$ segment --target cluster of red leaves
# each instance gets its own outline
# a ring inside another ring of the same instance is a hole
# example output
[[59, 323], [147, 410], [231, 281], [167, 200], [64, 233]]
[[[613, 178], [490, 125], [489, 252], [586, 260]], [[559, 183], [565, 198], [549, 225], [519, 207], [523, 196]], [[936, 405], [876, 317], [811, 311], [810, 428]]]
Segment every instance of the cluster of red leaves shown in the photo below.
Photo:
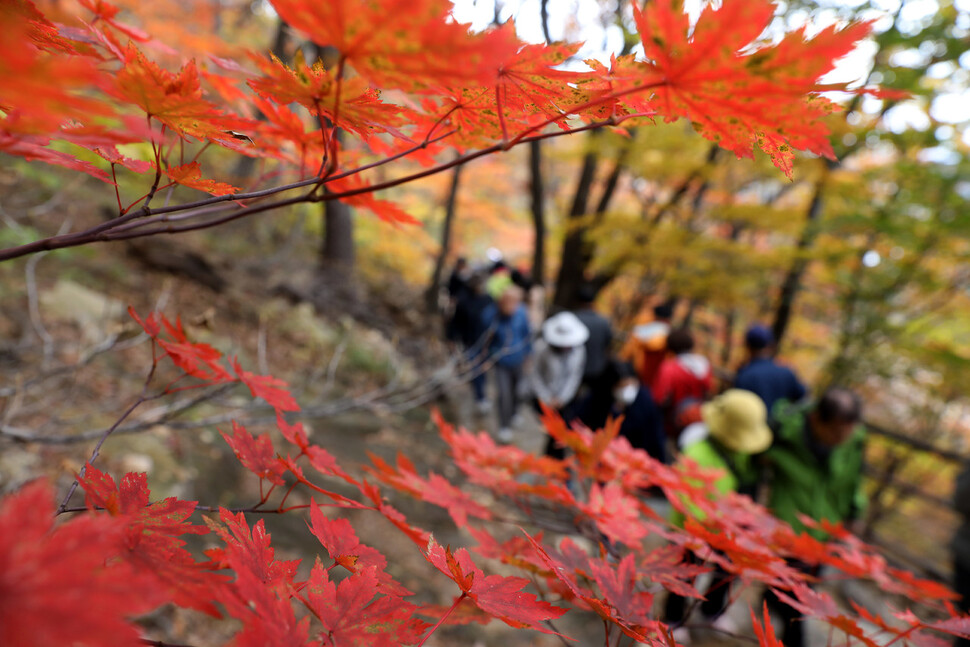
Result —
[[[717, 10], [707, 5], [693, 27], [677, 0], [661, 0], [633, 10], [644, 54], [614, 59], [609, 66], [588, 60], [586, 70], [563, 69], [579, 44], [528, 44], [520, 41], [511, 22], [476, 34], [452, 18], [450, 0], [355, 0], [349, 3], [272, 0], [274, 9], [289, 26], [336, 52], [332, 66], [304, 61], [300, 52], [291, 64], [260, 52], [243, 52], [225, 42], [204, 61], [179, 58], [176, 51], [133, 24], [140, 18], [104, 0], [79, 0], [79, 7], [59, 7], [55, 24], [29, 0], [14, 0], [0, 5], [3, 32], [0, 37], [0, 152], [87, 172], [107, 182], [116, 182], [118, 167], [154, 176], [153, 195], [163, 174], [170, 182], [218, 195], [238, 193], [230, 184], [205, 178], [198, 159], [184, 159], [184, 142], [198, 142], [281, 163], [280, 171], [319, 172], [321, 185], [359, 175], [365, 168], [348, 163], [360, 156], [341, 153], [367, 150], [389, 161], [405, 153], [431, 165], [443, 149], [496, 151], [542, 134], [552, 123], [567, 131], [599, 121], [615, 126], [624, 121], [689, 119], [702, 135], [741, 156], [751, 156], [755, 143], [789, 176], [795, 149], [831, 155], [823, 118], [837, 107], [818, 94], [836, 88], [819, 85], [819, 79], [868, 32], [868, 24], [832, 27], [809, 39], [802, 30], [772, 44], [757, 42], [775, 12], [769, 0], [728, 0]], [[401, 210], [384, 201], [359, 198], [371, 189], [362, 177], [352, 186], [328, 187], [389, 220], [409, 220]], [[56, 141], [93, 150], [110, 165], [109, 171], [65, 151]], [[118, 144], [150, 144], [152, 154], [136, 160], [118, 152]], [[360, 142], [338, 142], [336, 128], [359, 137]], [[145, 197], [123, 206], [119, 197], [119, 210], [126, 214]], [[178, 70], [168, 70], [156, 60], [164, 58]]]
[[[299, 408], [282, 380], [250, 373], [208, 345], [188, 341], [182, 326], [154, 313], [143, 319], [132, 313], [152, 340], [155, 363], [168, 358], [179, 375], [164, 391], [237, 382], [277, 409], [277, 430], [290, 449], [282, 456], [269, 433], [253, 434], [237, 423], [223, 436], [243, 465], [259, 479], [263, 496], [248, 513], [307, 510], [309, 531], [322, 547], [305, 577], [299, 576], [301, 560], [278, 560], [263, 521], [249, 522], [245, 513], [223, 509], [203, 525], [192, 522], [197, 502], [170, 498], [152, 503], [145, 474], [125, 474], [119, 482], [89, 464], [78, 479], [86, 494], [87, 513], [56, 525], [50, 487], [38, 482], [0, 502], [0, 644], [7, 646], [138, 644], [137, 616], [167, 604], [235, 618], [241, 625], [231, 644], [237, 647], [422, 644], [443, 623], [486, 622], [494, 617], [513, 627], [556, 633], [554, 621], [573, 608], [597, 614], [608, 626], [636, 641], [659, 646], [673, 644], [669, 629], [652, 615], [655, 594], [663, 589], [697, 599], [694, 579], [708, 568], [684, 559], [688, 550], [748, 582], [763, 582], [807, 616], [817, 618], [871, 647], [878, 645], [861, 623], [877, 626], [889, 642], [902, 639], [934, 645], [934, 634], [968, 635], [970, 620], [923, 621], [910, 611], [898, 613], [891, 622], [857, 606], [850, 614], [785, 561], [789, 558], [835, 567], [846, 577], [873, 579], [885, 590], [925, 604], [937, 601], [952, 614], [947, 588], [889, 567], [879, 555], [839, 527], [825, 527], [833, 538], [828, 544], [795, 532], [744, 496], [713, 497], [716, 475], [692, 467], [665, 467], [617, 436], [616, 422], [599, 432], [568, 428], [550, 413], [545, 420], [549, 432], [573, 452], [564, 462], [541, 458], [436, 420], [466, 484], [460, 486], [436, 473], [424, 476], [402, 455], [394, 466], [374, 455], [368, 472], [389, 488], [443, 509], [477, 544], [469, 548], [485, 560], [498, 560], [530, 577], [486, 574], [466, 548], [443, 547], [391, 505], [378, 485], [345, 472], [330, 453], [312, 442], [303, 426], [285, 419]], [[377, 548], [362, 544], [348, 519], [324, 514], [325, 508], [369, 511], [379, 514], [411, 540], [427, 561], [457, 587], [448, 609], [411, 602], [412, 593], [389, 573], [387, 559]], [[533, 525], [541, 511], [555, 511], [563, 532], [584, 538], [554, 540], [537, 533], [501, 533], [495, 517], [515, 515], [521, 525]], [[661, 487], [673, 505], [690, 516], [681, 530], [657, 516], [640, 495], [644, 487]], [[183, 536], [209, 534], [211, 546], [202, 559], [188, 550]], [[778, 645], [767, 615], [755, 629], [762, 647]], [[301, 503], [286, 504], [295, 489], [302, 489]], [[538, 583], [541, 597], [524, 589]], [[649, 534], [667, 542], [643, 542]]]

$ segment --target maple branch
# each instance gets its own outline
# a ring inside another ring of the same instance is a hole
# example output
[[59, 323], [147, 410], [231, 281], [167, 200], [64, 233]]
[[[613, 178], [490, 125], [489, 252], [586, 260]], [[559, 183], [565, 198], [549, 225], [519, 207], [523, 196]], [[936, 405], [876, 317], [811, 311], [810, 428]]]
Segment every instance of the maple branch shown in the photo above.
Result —
[[102, 435], [87, 461], [83, 465], [57, 510], [55, 516], [65, 511], [69, 502], [79, 485], [79, 480], [85, 475], [87, 465], [92, 464], [97, 458], [103, 445], [107, 439], [120, 425], [126, 419], [133, 413], [136, 408], [145, 402], [160, 396], [148, 397], [147, 392], [156, 370], [157, 364], [154, 355], [154, 339], [153, 342], [153, 361], [140, 395], [128, 408]]
[[467, 593], [463, 591], [462, 593], [455, 601], [452, 605], [426, 635], [416, 647], [422, 647], [427, 641], [465, 598], [467, 597]]
[[[394, 187], [437, 174], [481, 157], [506, 150], [515, 145], [616, 125], [628, 119], [647, 115], [639, 113], [618, 116], [572, 129], [524, 137], [520, 135], [508, 143], [499, 143], [464, 155], [435, 167], [370, 186], [360, 187], [339, 193], [305, 195], [257, 206], [244, 207], [225, 216], [199, 223], [151, 228], [146, 227], [159, 223], [187, 220], [204, 214], [188, 211], [193, 207], [269, 196], [289, 190], [319, 184], [319, 177], [246, 194], [233, 194], [215, 197], [193, 203], [154, 210], [144, 206], [138, 211], [74, 234], [59, 235], [0, 251], [0, 262], [42, 251], [80, 246], [92, 243], [131, 239], [161, 234], [173, 234], [201, 230], [221, 225], [247, 216], [301, 203], [343, 199]], [[423, 142], [397, 155], [397, 159], [430, 145]], [[355, 169], [340, 175], [327, 177], [328, 182], [361, 172]], [[390, 158], [361, 168], [374, 168], [394, 159]], [[161, 218], [157, 216], [182, 211], [177, 217]], [[449, 131], [429, 143], [445, 138], [455, 131]], [[538, 129], [534, 126], [526, 131], [533, 132]], [[548, 122], [559, 121], [561, 117]]]
[[166, 642], [142, 638], [139, 639], [141, 644], [150, 646], [155, 647], [194, 647], [190, 645], [178, 644], [166, 643]]

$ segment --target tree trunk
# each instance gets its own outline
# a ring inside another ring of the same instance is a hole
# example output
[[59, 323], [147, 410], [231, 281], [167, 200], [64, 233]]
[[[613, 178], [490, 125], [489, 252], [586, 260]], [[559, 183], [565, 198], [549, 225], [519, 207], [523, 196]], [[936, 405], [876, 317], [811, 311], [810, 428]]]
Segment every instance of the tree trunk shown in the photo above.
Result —
[[584, 279], [585, 269], [581, 262], [584, 244], [585, 228], [578, 225], [578, 221], [586, 214], [592, 186], [599, 159], [599, 154], [595, 147], [601, 134], [599, 130], [593, 130], [587, 138], [587, 150], [584, 156], [580, 174], [567, 220], [567, 232], [564, 240], [553, 305], [559, 309], [567, 309], [573, 307], [578, 289]]
[[792, 264], [782, 284], [772, 329], [776, 344], [775, 349], [779, 348], [789, 325], [797, 293], [800, 288], [803, 275], [808, 265], [808, 260], [804, 255], [814, 242], [818, 232], [817, 224], [822, 210], [824, 187], [828, 173], [827, 168], [816, 183], [814, 191], [806, 217], [806, 223], [796, 245], [796, 254]]
[[349, 278], [353, 273], [355, 262], [354, 228], [353, 217], [350, 207], [344, 203], [336, 200], [330, 200], [323, 203], [324, 232], [321, 250], [321, 266], [325, 272], [336, 272]]
[[534, 241], [532, 265], [531, 271], [534, 284], [543, 287], [545, 280], [545, 239], [546, 235], [545, 220], [545, 205], [544, 184], [541, 171], [541, 143], [538, 139], [530, 143], [530, 183], [531, 205], [534, 233]]
[[[588, 226], [577, 224], [587, 213], [592, 184], [599, 158], [598, 152], [591, 146], [584, 157], [583, 166], [570, 212], [568, 224], [569, 229], [564, 242], [554, 301], [554, 306], [564, 310], [577, 306], [577, 295], [579, 288], [587, 278], [588, 269], [593, 259], [595, 249], [585, 240]], [[631, 146], [628, 140], [619, 151], [611, 171], [605, 182], [603, 190], [594, 212], [594, 222], [598, 224], [606, 213], [617, 189], [619, 179], [625, 167], [625, 160]], [[598, 290], [609, 282], [611, 278], [597, 277], [592, 280]]]
[[452, 227], [456, 209], [457, 197], [462, 166], [460, 165], [454, 168], [450, 187], [445, 206], [445, 215], [442, 228], [440, 249], [434, 267], [430, 283], [425, 293], [425, 304], [427, 312], [432, 313], [437, 311], [439, 294], [441, 286], [441, 278], [444, 271], [444, 267], [451, 245]]

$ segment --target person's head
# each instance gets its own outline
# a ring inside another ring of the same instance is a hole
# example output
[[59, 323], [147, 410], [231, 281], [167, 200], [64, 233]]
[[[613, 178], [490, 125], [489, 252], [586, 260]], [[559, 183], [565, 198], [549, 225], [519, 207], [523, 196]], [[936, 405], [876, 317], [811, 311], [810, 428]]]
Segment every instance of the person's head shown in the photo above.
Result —
[[709, 431], [711, 437], [729, 450], [748, 454], [759, 453], [765, 450], [770, 446], [773, 436], [767, 422], [767, 409], [761, 398], [752, 392], [740, 389], [729, 389], [709, 402], [705, 403], [701, 406], [701, 416]]
[[747, 329], [745, 336], [745, 346], [751, 355], [758, 355], [770, 350], [770, 348], [774, 343], [774, 338], [770, 329], [765, 326], [758, 324], [754, 324]]
[[667, 350], [674, 355], [678, 355], [690, 352], [694, 347], [694, 339], [690, 332], [684, 328], [679, 328], [670, 332], [667, 338]]
[[487, 277], [488, 276], [479, 271], [476, 271], [471, 274], [468, 280], [467, 284], [470, 291], [476, 294], [484, 294]]
[[580, 305], [584, 307], [587, 307], [593, 304], [597, 295], [597, 291], [595, 287], [588, 283], [584, 283], [577, 289], [577, 300]]
[[653, 313], [655, 320], [666, 322], [669, 322], [673, 315], [673, 305], [669, 302], [657, 305], [653, 309]]
[[543, 340], [554, 350], [565, 351], [583, 345], [589, 337], [589, 330], [577, 316], [571, 312], [566, 311], [554, 315], [546, 320], [542, 327]]
[[611, 369], [613, 381], [613, 386], [612, 390], [615, 403], [622, 407], [626, 407], [634, 401], [640, 389], [640, 381], [633, 366], [627, 362], [615, 361]]
[[455, 270], [460, 272], [464, 270], [468, 267], [468, 260], [464, 257], [458, 257], [455, 262]]
[[857, 394], [847, 388], [833, 387], [825, 391], [809, 414], [811, 429], [816, 441], [825, 447], [835, 447], [848, 440], [861, 417], [861, 402]]
[[501, 293], [497, 301], [497, 306], [501, 314], [505, 316], [511, 316], [522, 302], [522, 290], [515, 285], [509, 285]]

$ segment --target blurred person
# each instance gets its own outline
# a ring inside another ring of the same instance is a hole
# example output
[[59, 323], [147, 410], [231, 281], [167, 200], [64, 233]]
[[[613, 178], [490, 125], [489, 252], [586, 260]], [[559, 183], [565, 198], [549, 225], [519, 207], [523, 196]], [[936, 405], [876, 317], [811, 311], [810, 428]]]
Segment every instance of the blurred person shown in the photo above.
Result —
[[[861, 423], [861, 401], [854, 392], [844, 388], [834, 387], [824, 392], [815, 404], [794, 404], [781, 401], [776, 406], [774, 442], [764, 456], [769, 471], [768, 484], [770, 489], [767, 508], [779, 519], [788, 523], [797, 532], [805, 532], [820, 540], [826, 539], [826, 533], [818, 528], [807, 528], [802, 519], [852, 524], [860, 518], [866, 506], [866, 498], [862, 489], [865, 431]], [[785, 647], [802, 647], [804, 643], [804, 628], [799, 619], [800, 613], [769, 590], [764, 596], [769, 608], [782, 618], [780, 638]], [[818, 567], [792, 561], [793, 565], [813, 576], [818, 574]]]
[[806, 387], [791, 369], [776, 362], [773, 356], [775, 344], [772, 332], [765, 325], [751, 325], [746, 332], [744, 341], [748, 356], [747, 362], [738, 370], [732, 387], [750, 391], [758, 395], [764, 402], [771, 418], [774, 405], [781, 400], [797, 402], [803, 399], [807, 393]]
[[[577, 398], [586, 362], [585, 344], [589, 337], [589, 330], [577, 316], [570, 312], [562, 312], [544, 321], [541, 338], [535, 345], [529, 379], [529, 383], [537, 412], [541, 412], [540, 402], [557, 412], [568, 425], [576, 416]], [[557, 458], [564, 458], [564, 452], [549, 435], [544, 453]]]
[[612, 406], [609, 412], [609, 417], [616, 418], [623, 417], [619, 434], [626, 438], [634, 448], [641, 449], [657, 460], [667, 464], [668, 459], [661, 411], [654, 401], [650, 390], [643, 386], [633, 366], [626, 362], [614, 361], [611, 369], [607, 369], [604, 374], [611, 372], [616, 376], [610, 387]]
[[447, 291], [451, 299], [455, 301], [459, 300], [468, 287], [468, 282], [472, 274], [467, 259], [462, 256], [456, 259], [452, 272], [450, 273], [447, 285]]
[[[772, 444], [772, 433], [767, 423], [767, 410], [762, 401], [753, 393], [738, 389], [729, 389], [712, 400], [701, 405], [701, 420], [687, 427], [680, 437], [681, 460], [691, 460], [700, 467], [720, 470], [723, 475], [713, 483], [720, 494], [734, 492], [754, 497], [759, 479], [758, 471], [752, 456], [763, 452]], [[737, 632], [737, 625], [725, 613], [733, 576], [715, 565], [712, 580], [699, 607], [706, 621], [716, 629], [730, 633]], [[687, 619], [687, 599], [670, 592], [665, 605], [665, 622], [675, 626], [675, 640], [683, 645], [690, 638], [685, 627], [680, 627]], [[691, 504], [687, 502], [688, 513], [703, 522], [704, 514], [698, 509], [691, 510]], [[681, 527], [686, 516], [675, 509], [672, 520]], [[692, 553], [688, 553], [687, 561], [694, 563], [702, 562]]]
[[519, 384], [523, 375], [524, 366], [532, 350], [532, 332], [525, 307], [522, 303], [522, 290], [509, 283], [496, 302], [487, 306], [482, 315], [482, 324], [487, 331], [486, 335], [487, 355], [494, 363], [492, 369], [496, 390], [498, 422], [498, 441], [508, 443], [513, 440], [512, 421], [519, 406]]
[[632, 363], [643, 384], [649, 388], [653, 386], [658, 370], [666, 355], [667, 337], [671, 329], [671, 320], [673, 313], [673, 307], [669, 302], [653, 307], [653, 320], [635, 326], [620, 353], [621, 358]]
[[458, 342], [462, 346], [465, 359], [472, 376], [470, 380], [478, 412], [484, 414], [491, 410], [491, 404], [487, 399], [485, 393], [486, 381], [484, 363], [487, 353], [484, 342], [487, 329], [484, 318], [484, 312], [492, 303], [492, 299], [485, 291], [485, 273], [478, 272], [471, 275], [467, 282], [466, 289], [456, 302], [454, 313], [448, 327], [450, 340]]
[[683, 428], [699, 419], [701, 403], [708, 399], [713, 387], [713, 377], [711, 364], [706, 357], [693, 352], [694, 339], [690, 332], [681, 328], [672, 331], [667, 338], [667, 354], [660, 366], [652, 387], [654, 398], [664, 414], [667, 436], [675, 440]]

